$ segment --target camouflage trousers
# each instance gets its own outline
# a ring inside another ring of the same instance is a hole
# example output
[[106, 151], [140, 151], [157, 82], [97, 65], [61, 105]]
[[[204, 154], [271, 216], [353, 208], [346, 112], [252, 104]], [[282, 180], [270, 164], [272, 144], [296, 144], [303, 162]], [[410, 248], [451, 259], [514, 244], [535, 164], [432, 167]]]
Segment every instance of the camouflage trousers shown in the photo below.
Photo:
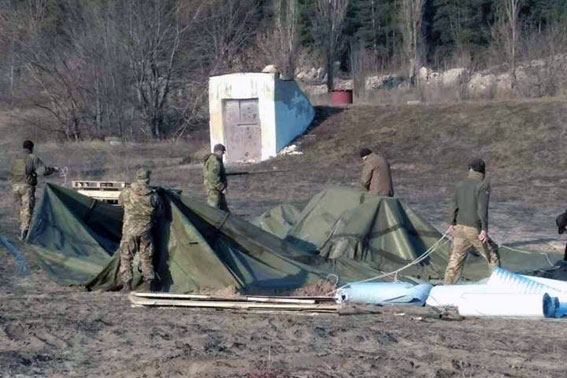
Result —
[[123, 234], [119, 249], [120, 257], [120, 276], [123, 283], [130, 283], [133, 278], [133, 269], [138, 269], [137, 265], [133, 267], [134, 256], [137, 254], [143, 279], [146, 282], [154, 280], [155, 274], [153, 264], [153, 238], [150, 230], [142, 233], [125, 233]]
[[19, 207], [20, 219], [20, 230], [23, 234], [23, 232], [29, 230], [31, 220], [35, 203], [35, 186], [30, 185], [26, 184], [12, 184], [12, 191], [16, 201]]
[[207, 202], [210, 206], [215, 207], [224, 211], [229, 212], [230, 212], [229, 208], [228, 207], [225, 194], [216, 190], [208, 190], [207, 195]]
[[447, 268], [445, 273], [444, 284], [455, 284], [461, 277], [465, 262], [470, 249], [475, 248], [489, 264], [490, 270], [500, 266], [500, 259], [497, 244], [489, 238], [484, 244], [478, 239], [479, 233], [477, 228], [460, 225], [456, 225], [454, 230], [452, 250]]

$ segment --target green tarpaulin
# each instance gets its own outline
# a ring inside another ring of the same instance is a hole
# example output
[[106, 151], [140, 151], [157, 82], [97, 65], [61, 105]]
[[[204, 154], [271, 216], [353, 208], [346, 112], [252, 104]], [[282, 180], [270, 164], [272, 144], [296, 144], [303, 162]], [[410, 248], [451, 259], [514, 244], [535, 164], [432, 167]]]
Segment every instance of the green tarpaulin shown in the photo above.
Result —
[[[155, 231], [156, 248], [154, 261], [162, 291], [185, 292], [221, 288], [233, 286], [240, 290], [289, 289], [315, 283], [331, 274], [339, 276], [342, 282], [354, 281], [374, 276], [380, 273], [362, 263], [346, 259], [331, 260], [306, 251], [259, 228], [244, 220], [208, 206], [202, 202], [164, 191], [162, 195], [166, 203], [166, 215], [161, 219]], [[115, 253], [120, 240], [122, 212], [121, 208], [105, 204], [81, 195], [72, 190], [49, 184], [46, 188], [34, 217], [27, 240], [34, 248], [42, 265], [52, 278], [63, 284], [84, 285], [92, 289], [114, 289], [120, 285], [118, 277], [119, 259]], [[139, 283], [139, 274], [136, 269], [135, 281]]]
[[[441, 237], [440, 233], [398, 199], [379, 197], [348, 188], [333, 188], [316, 195], [302, 212], [289, 206], [281, 206], [265, 214], [254, 222], [259, 226], [211, 207], [202, 202], [166, 191], [161, 191], [167, 209], [155, 230], [155, 250], [154, 263], [162, 291], [185, 292], [221, 289], [228, 286], [244, 291], [290, 289], [316, 283], [332, 274], [337, 275], [342, 283], [365, 279], [401, 268], [423, 254]], [[96, 201], [65, 188], [48, 184], [35, 214], [27, 240], [34, 248], [41, 264], [52, 278], [63, 284], [85, 286], [91, 289], [111, 290], [120, 286], [118, 274], [119, 262], [116, 252], [121, 236], [123, 209]], [[528, 253], [507, 248], [501, 248], [503, 266], [514, 271], [524, 272], [547, 268], [562, 258], [562, 254]], [[444, 243], [428, 258], [419, 265], [403, 270], [397, 277], [413, 281], [442, 279], [449, 255], [449, 243]], [[465, 269], [465, 278], [475, 280], [489, 276], [487, 264], [481, 257], [471, 254]], [[135, 269], [135, 284], [139, 283], [139, 269]]]
[[[356, 189], [339, 187], [326, 190], [314, 196], [301, 212], [287, 205], [274, 208], [255, 220], [255, 224], [306, 250], [319, 251], [321, 255], [331, 258], [346, 258], [362, 262], [381, 271], [391, 272], [406, 265], [420, 256], [436, 243], [443, 236], [436, 229], [397, 198], [382, 197], [366, 193]], [[562, 258], [562, 254], [520, 251], [506, 247], [501, 247], [502, 267], [518, 272], [523, 272], [550, 267]], [[445, 242], [421, 265], [404, 270], [400, 275], [429, 280], [442, 280], [450, 252], [450, 242]], [[472, 252], [467, 259], [463, 277], [474, 281], [488, 276], [489, 272], [487, 264], [481, 256]]]

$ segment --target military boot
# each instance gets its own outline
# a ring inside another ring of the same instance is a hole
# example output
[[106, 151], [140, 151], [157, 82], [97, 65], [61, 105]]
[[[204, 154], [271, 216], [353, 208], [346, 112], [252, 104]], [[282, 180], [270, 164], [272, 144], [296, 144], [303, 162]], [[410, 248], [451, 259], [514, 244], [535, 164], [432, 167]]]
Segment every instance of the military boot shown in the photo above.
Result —
[[125, 293], [129, 293], [131, 290], [131, 281], [126, 281], [128, 282], [124, 282], [120, 291], [120, 292]]
[[145, 281], [138, 287], [136, 291], [141, 292], [151, 292], [152, 290], [152, 282], [154, 281], [148, 280], [150, 281]]

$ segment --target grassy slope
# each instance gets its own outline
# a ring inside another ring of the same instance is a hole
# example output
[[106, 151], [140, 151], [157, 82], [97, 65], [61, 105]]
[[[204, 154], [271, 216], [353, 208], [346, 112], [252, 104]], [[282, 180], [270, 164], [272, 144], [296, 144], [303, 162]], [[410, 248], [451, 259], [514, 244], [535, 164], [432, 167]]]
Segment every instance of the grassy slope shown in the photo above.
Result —
[[[563, 201], [565, 180], [563, 173], [567, 160], [567, 155], [563, 152], [566, 140], [567, 102], [558, 99], [533, 102], [467, 103], [450, 105], [382, 106], [355, 106], [343, 109], [319, 108], [316, 124], [308, 133], [297, 140], [304, 155], [280, 157], [245, 169], [274, 172], [269, 174], [234, 177], [230, 179], [229, 199], [237, 213], [254, 215], [282, 201], [301, 204], [326, 186], [339, 184], [357, 185], [361, 162], [356, 155], [360, 147], [369, 146], [383, 152], [391, 161], [397, 193], [411, 203], [443, 201], [448, 197], [454, 181], [462, 176], [470, 157], [480, 156], [486, 159], [494, 187], [494, 201], [518, 200], [553, 206]], [[128, 179], [137, 167], [144, 165], [153, 167], [155, 184], [182, 188], [194, 196], [203, 197], [200, 166], [179, 165], [187, 155], [202, 155], [207, 146], [207, 137], [201, 134], [190, 142], [142, 144], [130, 144], [118, 147], [99, 142], [60, 145], [38, 141], [38, 151], [47, 161], [70, 168], [69, 179]], [[2, 139], [0, 157], [0, 188], [7, 191], [6, 175], [10, 156], [20, 142], [17, 131], [9, 127], [9, 118], [5, 114], [0, 119], [0, 131], [7, 137]], [[6, 216], [11, 207], [10, 196], [5, 196], [0, 203], [0, 212]], [[52, 179], [60, 184], [62, 179]]]
[[[383, 152], [392, 164], [396, 182], [402, 185], [402, 190], [406, 183], [416, 190], [448, 185], [463, 172], [472, 156], [480, 156], [487, 161], [493, 183], [502, 187], [510, 198], [522, 199], [526, 196], [545, 194], [549, 199], [560, 200], [564, 194], [559, 185], [567, 160], [564, 150], [567, 139], [567, 101], [548, 101], [534, 102], [473, 103], [449, 105], [387, 107], [359, 106], [348, 108], [340, 113], [326, 107], [320, 110], [319, 117], [326, 118], [307, 135], [297, 140], [305, 154], [300, 159], [293, 157], [281, 160], [281, 166], [314, 165], [320, 168], [304, 174], [313, 177], [324, 177], [328, 175], [336, 179], [356, 180], [360, 168], [356, 153], [361, 146], [369, 146]], [[524, 186], [524, 194], [511, 189], [519, 184]]]

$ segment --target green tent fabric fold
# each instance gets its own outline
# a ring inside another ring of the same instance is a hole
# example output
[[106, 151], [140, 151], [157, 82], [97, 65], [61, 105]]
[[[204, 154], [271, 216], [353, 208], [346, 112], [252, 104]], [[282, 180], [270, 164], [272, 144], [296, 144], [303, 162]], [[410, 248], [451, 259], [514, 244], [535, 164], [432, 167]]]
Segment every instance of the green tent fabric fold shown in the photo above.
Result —
[[[320, 251], [320, 255], [333, 259], [348, 259], [361, 262], [380, 271], [392, 272], [405, 266], [427, 252], [443, 235], [406, 205], [398, 198], [382, 197], [366, 193], [354, 188], [334, 187], [315, 195], [302, 211], [286, 209], [286, 213], [294, 215], [286, 218], [282, 218], [283, 206], [279, 206], [267, 212], [253, 222], [266, 230], [294, 244], [313, 251]], [[548, 267], [562, 258], [561, 254], [547, 253], [534, 253], [503, 247], [500, 252], [504, 268], [519, 272]], [[398, 276], [426, 280], [442, 280], [450, 253], [450, 242], [446, 240], [440, 244], [434, 253], [420, 264], [403, 270]], [[487, 277], [490, 273], [487, 264], [479, 254], [474, 252], [469, 254], [463, 276], [467, 280], [476, 280]]]
[[[213, 208], [199, 201], [163, 191], [166, 208], [165, 214], [155, 229], [155, 251], [154, 262], [162, 291], [177, 292], [186, 292], [216, 289], [233, 286], [241, 290], [264, 290], [291, 289], [315, 283], [331, 274], [336, 274], [343, 282], [361, 280], [381, 273], [359, 262], [326, 259], [313, 252], [306, 251], [263, 230], [242, 219]], [[120, 208], [100, 203], [93, 204], [93, 200], [68, 189], [49, 184], [46, 188], [32, 223], [27, 241], [32, 245], [42, 265], [52, 278], [63, 284], [83, 285], [90, 289], [112, 290], [119, 287], [119, 257], [116, 253], [120, 239], [122, 212]], [[134, 269], [134, 284], [140, 283], [139, 270]]]
[[[397, 198], [378, 197], [349, 188], [333, 188], [317, 194], [301, 212], [288, 206], [280, 206], [256, 220], [258, 227], [245, 220], [211, 207], [200, 201], [162, 190], [166, 211], [155, 229], [155, 250], [154, 261], [161, 291], [180, 293], [221, 289], [230, 286], [242, 291], [267, 291], [290, 289], [316, 283], [330, 275], [336, 275], [342, 284], [378, 276], [405, 267], [432, 247], [442, 237], [439, 232]], [[98, 202], [66, 188], [48, 184], [34, 216], [27, 240], [32, 246], [42, 266], [53, 280], [65, 285], [83, 285], [92, 290], [113, 290], [120, 286], [118, 248], [121, 236], [123, 212], [121, 208]], [[445, 240], [434, 253], [418, 265], [412, 265], [394, 277], [416, 282], [442, 279], [449, 255], [449, 243]], [[562, 258], [562, 254], [532, 253], [503, 247], [501, 251], [503, 266], [513, 271], [524, 272], [548, 268]], [[487, 263], [478, 255], [470, 254], [464, 272], [465, 279], [476, 280], [489, 276]], [[140, 269], [134, 269], [134, 284], [140, 283]]]

